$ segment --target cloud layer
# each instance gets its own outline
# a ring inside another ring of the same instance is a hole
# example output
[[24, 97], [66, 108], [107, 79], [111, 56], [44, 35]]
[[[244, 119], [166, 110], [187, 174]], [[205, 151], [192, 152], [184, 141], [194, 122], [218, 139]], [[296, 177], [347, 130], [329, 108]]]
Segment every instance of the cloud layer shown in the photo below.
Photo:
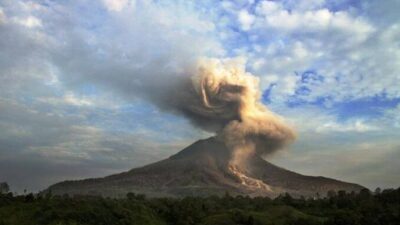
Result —
[[[183, 111], [178, 107], [171, 107], [170, 91], [178, 91], [176, 81], [185, 80], [199, 57], [228, 58], [242, 57], [241, 69], [257, 76], [262, 89], [261, 97], [271, 110], [283, 115], [298, 132], [298, 142], [286, 157], [273, 159], [282, 166], [308, 173], [322, 171], [324, 175], [359, 182], [372, 188], [376, 186], [399, 186], [394, 180], [400, 180], [395, 170], [400, 169], [392, 159], [399, 151], [400, 108], [400, 47], [399, 1], [393, 0], [383, 2], [371, 1], [332, 1], [324, 0], [302, 1], [189, 1], [109, 0], [70, 2], [48, 1], [18, 1], [4, 0], [0, 5], [0, 180], [7, 180], [16, 191], [25, 189], [38, 190], [53, 182], [87, 176], [99, 176], [127, 169], [166, 157], [199, 138], [210, 136], [209, 132], [194, 128], [191, 122], [175, 115]], [[361, 158], [355, 161], [346, 158]], [[385, 168], [380, 171], [376, 167]]]

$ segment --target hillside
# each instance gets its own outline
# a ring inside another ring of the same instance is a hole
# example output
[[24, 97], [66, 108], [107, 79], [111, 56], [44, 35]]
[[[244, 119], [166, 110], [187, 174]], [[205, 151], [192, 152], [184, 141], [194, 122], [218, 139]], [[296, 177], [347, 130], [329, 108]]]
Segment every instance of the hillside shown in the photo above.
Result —
[[226, 191], [233, 195], [266, 196], [275, 197], [283, 193], [288, 193], [296, 197], [304, 196], [311, 197], [318, 194], [322, 196], [330, 190], [336, 191], [341, 190], [359, 192], [363, 187], [359, 185], [322, 177], [305, 176], [274, 165], [255, 155], [249, 158], [245, 166], [239, 167], [233, 167], [229, 164], [231, 156], [229, 151], [223, 143], [213, 137], [204, 140], [200, 140], [167, 159], [122, 173], [100, 178], [61, 182], [51, 186], [46, 190], [58, 195], [68, 194], [72, 195], [79, 194], [98, 195], [116, 197], [123, 197], [129, 192], [141, 193], [154, 197], [170, 196], [171, 197], [194, 196], [223, 195]]

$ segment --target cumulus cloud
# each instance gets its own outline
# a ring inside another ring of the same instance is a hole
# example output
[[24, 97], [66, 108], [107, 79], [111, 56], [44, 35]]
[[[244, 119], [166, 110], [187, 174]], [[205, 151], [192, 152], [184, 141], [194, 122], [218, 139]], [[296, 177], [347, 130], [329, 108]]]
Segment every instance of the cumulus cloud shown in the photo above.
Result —
[[[8, 180], [17, 191], [25, 187], [21, 182], [26, 176], [45, 177], [29, 184], [36, 190], [57, 181], [64, 179], [78, 178], [76, 173], [60, 172], [64, 168], [68, 168], [68, 163], [77, 163], [77, 167], [82, 169], [80, 177], [105, 175], [112, 172], [106, 167], [127, 169], [163, 158], [175, 152], [190, 143], [195, 138], [203, 135], [199, 130], [187, 130], [190, 126], [184, 121], [172, 116], [165, 116], [152, 107], [142, 103], [139, 99], [144, 98], [148, 100], [160, 95], [157, 91], [164, 81], [167, 86], [169, 81], [166, 76], [179, 72], [180, 66], [197, 55], [222, 50], [210, 35], [213, 29], [212, 24], [199, 19], [197, 15], [171, 6], [164, 8], [141, 1], [142, 11], [132, 14], [135, 9], [130, 7], [117, 13], [99, 15], [95, 9], [102, 9], [104, 3], [81, 3], [75, 4], [52, 2], [43, 5], [30, 2], [11, 2], [1, 3], [0, 45], [2, 49], [0, 56], [1, 82], [0, 86], [1, 102], [0, 125], [2, 133], [0, 153], [2, 160], [0, 164], [16, 168], [14, 172], [1, 169], [0, 180]], [[42, 171], [34, 176], [21, 166], [28, 158], [37, 159], [32, 161], [32, 170]], [[55, 174], [46, 173], [43, 169], [47, 166], [53, 168], [57, 167]], [[164, 135], [173, 128], [177, 136]], [[186, 21], [196, 25], [194, 28], [187, 26]], [[149, 82], [157, 78], [160, 80], [153, 85]], [[186, 49], [187, 45], [193, 45], [192, 49]], [[171, 122], [180, 126], [171, 127]], [[89, 169], [90, 165], [97, 169]], [[89, 24], [87, 18], [91, 18]]]
[[0, 24], [7, 22], [6, 21], [6, 16], [3, 10], [4, 9], [0, 7]]
[[[210, 58], [230, 58], [241, 55], [249, 60], [238, 63], [238, 69], [259, 76], [260, 89], [269, 91], [256, 94], [268, 103], [272, 110], [283, 114], [299, 133], [299, 144], [295, 145], [293, 160], [307, 152], [306, 148], [317, 150], [323, 143], [332, 138], [330, 153], [310, 160], [340, 159], [334, 149], [352, 149], [345, 143], [347, 139], [361, 144], [368, 140], [378, 140], [382, 136], [397, 139], [396, 132], [388, 132], [398, 128], [398, 109], [392, 106], [381, 110], [379, 119], [354, 115], [350, 118], [340, 118], [334, 107], [339, 103], [377, 96], [390, 100], [399, 98], [399, 50], [398, 1], [352, 3], [344, 1], [338, 2], [318, 0], [308, 1], [240, 1], [202, 2], [99, 0], [100, 1], [64, 2], [6, 1], [0, 3], [0, 97], [1, 156], [3, 165], [19, 167], [21, 180], [26, 172], [21, 165], [34, 155], [39, 157], [35, 167], [44, 177], [47, 171], [38, 165], [47, 165], [56, 171], [47, 182], [55, 181], [59, 173], [64, 178], [73, 178], [77, 173], [64, 174], [60, 168], [69, 168], [64, 162], [76, 161], [89, 177], [97, 174], [90, 166], [99, 171], [98, 175], [104, 175], [112, 171], [134, 167], [144, 161], [148, 162], [163, 158], [200, 137], [205, 137], [229, 124], [230, 119], [217, 123], [219, 129], [194, 129], [188, 122], [174, 115], [188, 113], [171, 100], [174, 92], [198, 70], [196, 59], [202, 56]], [[326, 169], [325, 175], [348, 179], [337, 170], [331, 173]], [[12, 179], [13, 175], [0, 168], [2, 178]], [[112, 158], [122, 154], [123, 168]], [[298, 164], [288, 162], [283, 166], [305, 168]], [[228, 115], [229, 119], [241, 116], [236, 112]], [[132, 140], [148, 140], [144, 145]], [[254, 131], [251, 121], [246, 124]], [[200, 86], [189, 81], [193, 88]], [[387, 158], [390, 154], [383, 153], [382, 158]], [[176, 135], [168, 135], [172, 129]], [[372, 156], [372, 150], [364, 153]], [[45, 155], [50, 161], [43, 161]], [[312, 137], [312, 141], [302, 141]], [[395, 144], [387, 147], [395, 149]]]
[[[249, 31], [258, 37], [253, 42], [254, 48], [263, 50], [250, 53], [250, 61], [257, 62], [261, 57], [266, 63], [253, 66], [255, 73], [265, 76], [279, 76], [271, 92], [271, 99], [279, 102], [296, 95], [305, 87], [303, 82], [298, 79], [292, 92], [287, 91], [288, 80], [293, 80], [295, 75], [310, 71], [314, 71], [324, 77], [324, 81], [317, 84], [306, 84], [307, 92], [297, 96], [307, 102], [312, 102], [322, 98], [328, 98], [332, 101], [338, 102], [384, 94], [389, 98], [399, 98], [399, 91], [395, 86], [399, 83], [397, 74], [399, 70], [397, 63], [398, 59], [397, 42], [391, 37], [399, 37], [395, 28], [399, 26], [392, 20], [379, 20], [379, 25], [371, 18], [366, 17], [358, 13], [357, 9], [349, 10], [339, 8], [334, 11], [328, 8], [330, 3], [321, 1], [318, 7], [304, 8], [301, 1], [295, 2], [260, 1], [256, 6], [255, 15], [255, 23]], [[363, 10], [374, 12], [380, 7], [374, 8], [368, 3]], [[268, 40], [267, 44], [260, 48], [260, 40]], [[385, 79], [381, 79], [384, 75]]]
[[[103, 0], [104, 5], [106, 6], [108, 10], [113, 11], [121, 11], [122, 9], [128, 5], [129, 1], [127, 0]], [[134, 5], [134, 2], [133, 3]]]
[[42, 26], [42, 24], [41, 20], [33, 16], [30, 16], [26, 18], [16, 18], [15, 21], [16, 23], [20, 24], [29, 28], [40, 27]]
[[[165, 135], [166, 130], [174, 129], [167, 124], [159, 124], [155, 131], [140, 127], [128, 126], [127, 131], [123, 131], [123, 126], [132, 122], [126, 118], [132, 114], [125, 115], [121, 112], [117, 113], [107, 107], [103, 108], [88, 108], [84, 110], [77, 106], [72, 107], [59, 105], [55, 106], [40, 102], [30, 106], [10, 100], [0, 99], [0, 107], [2, 111], [0, 115], [0, 179], [9, 181], [13, 191], [21, 191], [26, 188], [30, 191], [38, 191], [53, 183], [67, 179], [74, 179], [95, 176], [103, 176], [123, 170], [153, 162], [168, 156], [191, 143], [191, 139], [182, 135], [169, 138]], [[124, 122], [118, 125], [118, 130], [110, 129], [117, 118]], [[175, 129], [177, 134], [184, 132], [188, 135], [193, 135], [185, 129], [185, 124], [180, 124], [183, 130]], [[100, 119], [104, 125], [98, 123], [90, 123], [94, 116]], [[156, 114], [145, 112], [150, 117]], [[141, 123], [145, 124], [147, 119], [143, 118]], [[43, 110], [50, 107], [50, 113]]]
[[258, 26], [268, 28], [272, 28], [282, 32], [295, 33], [320, 32], [332, 31], [343, 32], [348, 32], [353, 34], [356, 41], [362, 42], [373, 30], [373, 27], [361, 18], [354, 17], [343, 11], [332, 12], [325, 8], [321, 9], [306, 11], [290, 11], [284, 8], [280, 3], [268, 1], [262, 1], [256, 10], [256, 12], [259, 17]]
[[249, 30], [254, 22], [255, 21], [255, 17], [256, 16], [252, 15], [245, 10], [241, 10], [238, 15], [238, 19], [241, 25], [243, 30]]

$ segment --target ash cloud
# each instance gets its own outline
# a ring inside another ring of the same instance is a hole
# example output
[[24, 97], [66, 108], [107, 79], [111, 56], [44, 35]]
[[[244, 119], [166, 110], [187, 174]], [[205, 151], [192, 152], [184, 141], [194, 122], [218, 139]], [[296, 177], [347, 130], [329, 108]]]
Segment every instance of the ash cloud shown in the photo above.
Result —
[[246, 155], [255, 153], [261, 155], [270, 154], [284, 146], [286, 144], [294, 140], [295, 135], [291, 128], [284, 124], [283, 119], [273, 113], [264, 105], [260, 102], [261, 94], [259, 87], [259, 78], [245, 71], [245, 60], [240, 58], [230, 59], [200, 58], [190, 67], [188, 67], [182, 76], [174, 76], [179, 79], [161, 96], [162, 101], [156, 98], [154, 102], [162, 108], [179, 113], [187, 117], [196, 126], [208, 131], [215, 132], [218, 138], [223, 141], [232, 152], [234, 162]]
[[[43, 57], [49, 56], [48, 60], [53, 65], [61, 83], [67, 87], [81, 89], [84, 84], [92, 84], [123, 96], [130, 102], [139, 99], [151, 102], [163, 111], [185, 116], [196, 126], [204, 130], [216, 133], [218, 138], [225, 142], [228, 147], [236, 152], [255, 152], [259, 154], [270, 154], [295, 138], [294, 132], [282, 122], [280, 118], [268, 110], [260, 101], [259, 79], [245, 71], [245, 61], [241, 59], [203, 58], [198, 56], [211, 56], [221, 57], [225, 54], [220, 51], [222, 45], [214, 38], [215, 34], [212, 26], [201, 21], [190, 13], [181, 15], [177, 12], [169, 12], [158, 7], [144, 4], [140, 6], [147, 10], [135, 11], [134, 15], [129, 11], [123, 11], [98, 25], [104, 33], [102, 37], [95, 38], [83, 29], [75, 29], [86, 22], [78, 17], [60, 17], [53, 15], [56, 19], [66, 23], [63, 30], [56, 30], [48, 36], [60, 38], [60, 44], [49, 44]], [[170, 23], [156, 19], [158, 14], [165, 14], [174, 21]], [[179, 21], [190, 20], [196, 23], [189, 29]], [[42, 26], [50, 28], [57, 26], [50, 22]], [[120, 33], [122, 37], [115, 37], [115, 33]], [[181, 17], [176, 17], [173, 13], [178, 13]]]

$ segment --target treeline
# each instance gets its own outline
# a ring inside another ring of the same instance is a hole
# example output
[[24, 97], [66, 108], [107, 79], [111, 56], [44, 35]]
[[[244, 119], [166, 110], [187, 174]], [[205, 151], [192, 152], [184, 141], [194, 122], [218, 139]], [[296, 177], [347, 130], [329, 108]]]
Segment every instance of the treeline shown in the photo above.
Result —
[[204, 198], [196, 197], [187, 197], [182, 199], [170, 198], [155, 198], [149, 199], [145, 196], [129, 193], [126, 199], [115, 199], [87, 196], [77, 196], [71, 197], [67, 196], [35, 195], [31, 194], [15, 196], [11, 193], [0, 193], [0, 225], [85, 225], [110, 225], [114, 224], [123, 225], [133, 224], [142, 225], [190, 225], [194, 224], [211, 225], [300, 225], [383, 225], [400, 224], [400, 188], [380, 191], [373, 193], [365, 189], [359, 193], [329, 192], [327, 198], [295, 199], [286, 194], [274, 199], [263, 197], [231, 196], [227, 194], [222, 197], [213, 196]]

